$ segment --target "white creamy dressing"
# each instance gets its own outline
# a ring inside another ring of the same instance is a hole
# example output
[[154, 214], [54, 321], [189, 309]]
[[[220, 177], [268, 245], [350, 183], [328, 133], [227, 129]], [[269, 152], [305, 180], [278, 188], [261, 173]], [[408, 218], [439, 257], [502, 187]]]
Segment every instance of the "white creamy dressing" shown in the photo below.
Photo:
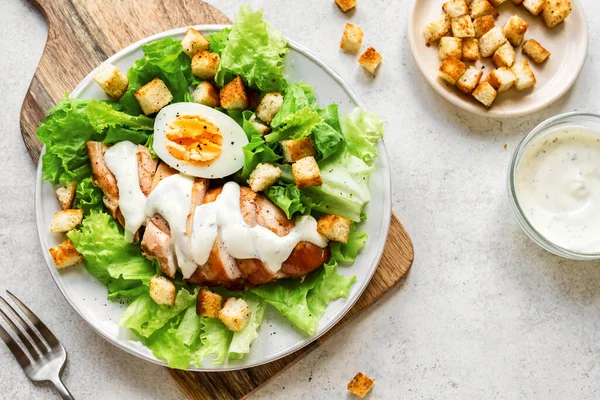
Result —
[[132, 242], [134, 235], [146, 221], [146, 214], [145, 209], [147, 200], [140, 187], [139, 182], [137, 153], [138, 146], [128, 141], [124, 141], [116, 144], [107, 150], [104, 156], [105, 163], [110, 171], [116, 178], [119, 191], [119, 207], [125, 219], [125, 237], [127, 241]]
[[215, 241], [219, 235], [228, 254], [238, 259], [259, 259], [274, 273], [280, 270], [283, 263], [290, 255], [298, 243], [306, 241], [321, 247], [327, 246], [327, 241], [317, 230], [317, 221], [311, 216], [297, 218], [295, 226], [288, 235], [281, 237], [259, 225], [252, 227], [245, 223], [241, 210], [240, 201], [240, 186], [233, 181], [225, 184], [221, 193], [214, 202], [200, 205], [193, 210], [194, 215], [191, 236], [187, 235], [187, 222], [190, 211], [194, 178], [183, 174], [176, 174], [162, 180], [146, 199], [140, 188], [138, 172], [137, 145], [126, 141], [117, 143], [106, 152], [104, 157], [106, 164], [117, 180], [119, 191], [119, 207], [125, 219], [125, 233], [127, 240], [132, 241], [134, 233], [155, 214], [160, 214], [169, 224], [177, 262], [184, 278], [189, 278], [199, 265], [206, 264]]
[[518, 200], [525, 215], [533, 227], [548, 240], [559, 246], [573, 251], [585, 253], [600, 253], [600, 133], [583, 127], [573, 126], [553, 130], [529, 143], [517, 168], [516, 177], [516, 191]]

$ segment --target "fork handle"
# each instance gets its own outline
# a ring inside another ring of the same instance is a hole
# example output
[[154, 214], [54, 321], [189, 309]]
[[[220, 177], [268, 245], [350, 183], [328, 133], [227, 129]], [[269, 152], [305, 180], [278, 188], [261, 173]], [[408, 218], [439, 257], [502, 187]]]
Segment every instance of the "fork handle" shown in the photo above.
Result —
[[57, 378], [53, 379], [52, 382], [56, 388], [60, 395], [62, 399], [69, 400], [75, 400], [74, 398], [67, 388], [62, 382], [58, 376]]

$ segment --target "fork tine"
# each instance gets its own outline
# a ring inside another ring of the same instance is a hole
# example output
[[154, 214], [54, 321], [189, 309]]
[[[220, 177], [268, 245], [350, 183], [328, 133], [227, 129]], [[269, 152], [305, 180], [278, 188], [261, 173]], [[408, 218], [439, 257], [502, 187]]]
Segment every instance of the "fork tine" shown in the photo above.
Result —
[[0, 326], [0, 336], [6, 345], [12, 353], [17, 360], [20, 365], [24, 370], [29, 367], [31, 363], [29, 359], [25, 354], [20, 347], [2, 326]]
[[18, 337], [25, 346], [28, 351], [30, 356], [35, 360], [38, 360], [40, 357], [38, 353], [29, 340], [23, 333], [14, 323], [2, 309], [0, 309], [0, 315], [17, 335]]
[[20, 315], [16, 311], [11, 304], [6, 301], [1, 295], [0, 300], [4, 306], [8, 308], [12, 315], [17, 318], [22, 327], [26, 330], [27, 334], [32, 338], [39, 351], [43, 354], [47, 354], [48, 350], [46, 346], [39, 337], [33, 330], [30, 325], [26, 323]]
[[54, 335], [40, 319], [20, 300], [14, 295], [9, 291], [7, 289], [7, 292], [12, 299], [26, 316], [30, 320], [40, 333], [44, 339], [48, 342], [51, 348], [56, 347], [61, 345], [58, 340]]

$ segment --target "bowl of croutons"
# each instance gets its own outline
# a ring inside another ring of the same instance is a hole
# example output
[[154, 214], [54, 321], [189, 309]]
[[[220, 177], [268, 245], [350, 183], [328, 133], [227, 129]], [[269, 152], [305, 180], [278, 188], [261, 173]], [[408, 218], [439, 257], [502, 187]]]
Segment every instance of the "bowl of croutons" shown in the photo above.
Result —
[[408, 26], [408, 36], [412, 53], [419, 68], [432, 87], [444, 98], [462, 109], [482, 115], [501, 118], [521, 116], [543, 109], [563, 96], [574, 84], [585, 63], [588, 50], [588, 28], [583, 9], [578, 0], [416, 0], [413, 5], [412, 14]]

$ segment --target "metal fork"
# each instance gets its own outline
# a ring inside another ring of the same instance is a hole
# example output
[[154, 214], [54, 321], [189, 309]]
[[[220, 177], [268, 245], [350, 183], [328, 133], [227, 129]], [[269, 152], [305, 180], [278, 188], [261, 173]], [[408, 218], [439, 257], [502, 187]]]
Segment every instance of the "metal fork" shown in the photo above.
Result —
[[65, 349], [54, 335], [40, 319], [20, 300], [10, 292], [6, 292], [30, 322], [29, 325], [12, 306], [0, 295], [0, 301], [18, 322], [22, 328], [18, 327], [8, 315], [0, 307], [0, 315], [12, 329], [26, 348], [24, 350], [0, 324], [0, 336], [15, 357], [29, 379], [33, 381], [48, 381], [52, 382], [63, 399], [75, 399], [61, 381], [60, 376], [65, 364], [67, 355]]

